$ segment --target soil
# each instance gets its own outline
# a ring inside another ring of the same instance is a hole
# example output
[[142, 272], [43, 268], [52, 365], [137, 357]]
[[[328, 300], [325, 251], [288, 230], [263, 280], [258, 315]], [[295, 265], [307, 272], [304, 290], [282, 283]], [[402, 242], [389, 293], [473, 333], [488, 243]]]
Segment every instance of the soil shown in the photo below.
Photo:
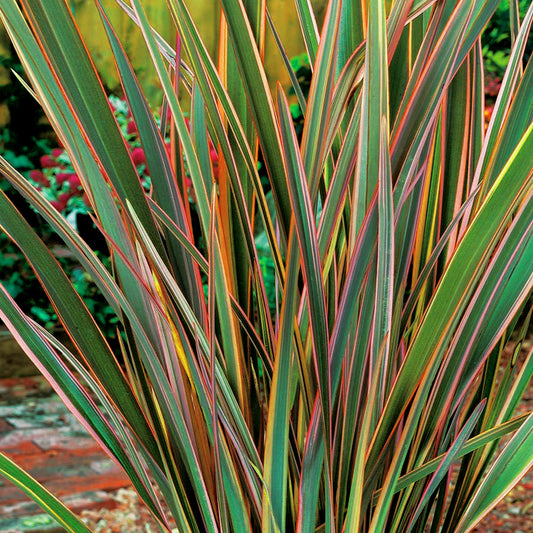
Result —
[[155, 533], [160, 531], [146, 507], [141, 503], [137, 494], [133, 489], [120, 489], [112, 494], [113, 499], [117, 502], [117, 507], [111, 510], [109, 509], [89, 510], [81, 512], [81, 518], [88, 526], [92, 530], [96, 533], [122, 533], [127, 531], [129, 533]]

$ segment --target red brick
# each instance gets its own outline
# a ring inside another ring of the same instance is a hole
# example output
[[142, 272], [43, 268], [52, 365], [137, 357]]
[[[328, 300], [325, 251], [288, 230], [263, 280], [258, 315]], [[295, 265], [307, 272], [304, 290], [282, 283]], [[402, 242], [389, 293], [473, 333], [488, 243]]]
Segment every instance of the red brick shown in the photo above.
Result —
[[0, 379], [0, 387], [10, 389], [21, 386], [25, 387], [27, 389], [38, 389], [42, 387], [51, 389], [50, 385], [46, 381], [42, 376], [31, 376], [33, 377], [17, 378], [6, 378]]
[[41, 513], [42, 509], [34, 502], [29, 499], [21, 490], [21, 499], [7, 504], [0, 505], [0, 517], [6, 517], [13, 518], [21, 516], [26, 516]]
[[12, 483], [8, 482], [5, 486], [0, 486], [0, 502], [2, 502], [2, 507], [12, 505], [17, 502], [22, 502], [28, 500], [28, 496], [20, 489]]
[[4, 449], [13, 448], [25, 442], [32, 441], [34, 442], [38, 439], [44, 438], [47, 436], [52, 436], [58, 432], [54, 429], [48, 428], [34, 428], [36, 429], [13, 431], [0, 438], [0, 449]]
[[19, 465], [23, 465], [23, 468], [34, 475], [40, 469], [55, 469], [56, 475], [60, 472], [64, 472], [69, 468], [81, 464], [91, 465], [91, 463], [102, 459], [102, 454], [87, 454], [53, 451], [44, 451], [37, 449], [36, 453], [28, 454], [11, 454], [10, 458]]
[[66, 478], [64, 477], [47, 482], [46, 486], [51, 492], [60, 497], [67, 495], [92, 491], [113, 491], [130, 485], [131, 483], [125, 474], [120, 476], [116, 475], [107, 477], [96, 475], [91, 476], [76, 476]]
[[[126, 475], [119, 472], [114, 472], [112, 476], [93, 475], [81, 475], [71, 476], [66, 472], [62, 472], [56, 468], [54, 477], [47, 479], [43, 479], [36, 475], [35, 477], [41, 482], [54, 494], [64, 500], [79, 498], [81, 494], [86, 493], [104, 491], [112, 491], [129, 486], [131, 484]], [[6, 482], [5, 486], [0, 485], [0, 517], [9, 511], [9, 515], [15, 513], [14, 507], [20, 508], [16, 515], [31, 514], [38, 511], [38, 507], [29, 504], [29, 498], [25, 493], [12, 483]], [[100, 505], [103, 501], [100, 501], [95, 507]]]
[[[55, 395], [46, 394], [50, 389], [41, 377], [33, 378], [0, 380], [0, 393], [6, 417], [0, 419], [0, 451], [7, 455], [55, 494], [68, 502], [76, 510], [117, 506], [115, 502], [106, 492], [132, 485], [119, 466], [112, 462], [96, 443], [69, 414], [60, 420], [59, 415], [65, 410]], [[0, 482], [0, 516], [23, 516], [41, 512], [19, 488], [1, 477]], [[7, 412], [18, 420], [37, 427], [16, 429], [7, 420]], [[24, 399], [18, 402], [12, 400]]]
[[[104, 491], [90, 491], [68, 497], [63, 497], [62, 500], [70, 510], [78, 514], [83, 510], [100, 509], [114, 509], [118, 507], [118, 503], [111, 495]], [[0, 505], [0, 518], [5, 517], [15, 518], [23, 516], [29, 516], [42, 513], [42, 509], [34, 502], [29, 499], [22, 491], [18, 491], [21, 499]]]
[[35, 377], [19, 378], [8, 378], [0, 379], [0, 389], [1, 399], [5, 401], [35, 396], [36, 394], [43, 395], [48, 395], [52, 394], [52, 387], [40, 376], [33, 376]]
[[9, 445], [3, 446], [0, 447], [0, 451], [4, 453], [9, 456], [16, 455], [18, 456], [23, 455], [28, 455], [41, 454], [42, 452], [40, 448], [33, 442], [31, 441], [21, 439], [21, 440]]

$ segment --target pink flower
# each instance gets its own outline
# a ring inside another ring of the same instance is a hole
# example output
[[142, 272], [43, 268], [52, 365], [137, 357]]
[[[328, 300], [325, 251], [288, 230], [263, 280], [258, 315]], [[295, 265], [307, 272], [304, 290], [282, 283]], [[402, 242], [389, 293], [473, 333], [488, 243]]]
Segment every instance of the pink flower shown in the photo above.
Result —
[[63, 193], [57, 198], [59, 199], [51, 201], [51, 205], [57, 210], [60, 212], [64, 210], [66, 207], [69, 199], [71, 198], [72, 194], [70, 193]]
[[69, 184], [71, 189], [76, 189], [80, 187], [81, 186], [81, 182], [79, 178], [76, 174], [70, 174], [68, 181]]
[[66, 206], [69, 200], [73, 195], [69, 192], [65, 192], [65, 193], [60, 194], [58, 198], [59, 203], [65, 206]]
[[59, 157], [64, 154], [64, 149], [60, 148], [56, 148], [52, 150], [51, 155], [52, 157], [57, 159]]
[[485, 85], [485, 93], [487, 96], [495, 98], [498, 94], [499, 91], [501, 87], [501, 82], [500, 78], [496, 77], [490, 77], [492, 78], [488, 79]]
[[137, 129], [135, 124], [132, 119], [132, 121], [128, 122], [127, 127], [127, 134], [130, 135], [137, 133]]
[[56, 181], [58, 185], [62, 185], [65, 181], [69, 181], [72, 176], [75, 176], [75, 174], [69, 173], [59, 173], [57, 174], [56, 175]]
[[45, 186], [45, 187], [49, 187], [50, 186], [50, 182], [48, 178], [44, 175], [42, 171], [38, 170], [33, 170], [29, 172], [29, 177], [35, 182]]
[[145, 155], [143, 149], [139, 147], [135, 147], [137, 148], [134, 148], [131, 154], [132, 160], [136, 167], [145, 163]]
[[40, 158], [41, 167], [44, 168], [52, 168], [57, 166], [57, 163], [53, 158], [48, 155], [45, 155]]

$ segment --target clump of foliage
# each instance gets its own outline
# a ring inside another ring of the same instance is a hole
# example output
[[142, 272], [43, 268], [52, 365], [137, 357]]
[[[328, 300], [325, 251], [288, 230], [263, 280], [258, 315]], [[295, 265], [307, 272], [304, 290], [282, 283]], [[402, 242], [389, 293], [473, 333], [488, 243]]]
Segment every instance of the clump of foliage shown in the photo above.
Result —
[[[161, 2], [176, 27], [176, 46], [169, 45], [152, 29], [142, 1], [119, 2], [140, 28], [164, 93], [162, 120], [154, 118], [126, 55], [100, 1], [94, 0], [115, 58], [152, 184], [147, 190], [65, 1], [3, 0], [0, 13], [37, 96], [65, 148], [110, 251], [112, 266], [108, 269], [54, 207], [8, 163], [0, 159], [0, 170], [48, 222], [90, 275], [120, 320], [122, 364], [116, 359], [101, 330], [59, 264], [10, 201], [0, 193], [0, 225], [26, 255], [75, 346], [71, 351], [27, 316], [5, 290], [0, 290], [0, 316], [75, 414], [123, 468], [164, 531], [362, 532], [469, 531], [533, 464], [533, 412], [516, 417], [515, 410], [533, 374], [533, 350], [520, 351], [531, 314], [526, 306], [533, 287], [533, 94], [530, 89], [533, 61], [522, 64], [533, 15], [531, 6], [518, 28], [490, 121], [484, 129], [484, 71], [481, 36], [499, 3], [485, 0], [327, 2], [325, 20], [320, 31], [309, 1], [294, 0], [312, 74], [307, 96], [292, 77], [303, 123], [298, 137], [284, 87], [271, 94], [264, 66], [264, 44], [269, 20], [266, 1], [223, 0], [217, 62], [208, 54], [183, 0]], [[38, 501], [69, 531], [88, 531], [82, 521], [0, 452], [0, 471]], [[274, 291], [265, 284], [266, 256], [274, 268]], [[516, 356], [501, 364], [506, 345]], [[283, 44], [279, 43], [282, 60], [291, 69]], [[267, 198], [258, 166], [269, 183]]]
[[[484, 60], [484, 67], [487, 74], [492, 78], [501, 79], [504, 73], [516, 35], [518, 31], [519, 21], [523, 19], [532, 0], [511, 0], [502, 0], [488, 24], [482, 36], [482, 41]], [[533, 37], [531, 34], [527, 39], [524, 55], [524, 61], [528, 60], [533, 50]]]
[[[52, 332], [58, 328], [59, 321], [55, 310], [49, 300], [33, 270], [29, 269], [25, 257], [6, 235], [2, 233], [0, 237], [0, 272], [2, 272], [2, 284], [24, 313]], [[72, 285], [76, 291], [82, 298], [85, 304], [107, 338], [111, 342], [117, 343], [117, 328], [119, 319], [111, 307], [95, 285], [90, 275], [82, 268], [77, 260], [69, 254], [64, 254], [63, 250], [58, 249], [56, 253], [58, 262], [63, 270], [68, 273]], [[111, 268], [110, 259], [106, 255], [96, 251], [103, 265]]]
[[[68, 221], [95, 250], [108, 269], [111, 265], [108, 249], [101, 234], [92, 222], [90, 205], [65, 148], [50, 148], [50, 141], [33, 137], [18, 149], [15, 142], [5, 143], [2, 155], [10, 164], [26, 176], [28, 180]], [[0, 236], [0, 270], [3, 284], [24, 312], [51, 331], [61, 326], [58, 317], [33, 271], [29, 268], [25, 257], [3, 232]], [[118, 317], [89, 276], [72, 254], [65, 254], [55, 235], [39, 214], [26, 208], [25, 217], [49, 246], [56, 251], [58, 260], [91, 313], [104, 332], [107, 339], [116, 343]], [[129, 146], [144, 187], [148, 190], [150, 185], [144, 154], [137, 136], [136, 128], [124, 99], [111, 95], [109, 100], [120, 128]], [[2, 187], [11, 198], [19, 199], [17, 192], [8, 181], [2, 179]], [[7, 127], [4, 132], [4, 139], [10, 138], [11, 130]], [[15, 66], [20, 65], [12, 59], [10, 64]], [[15, 100], [18, 92], [10, 97]], [[40, 118], [43, 112], [34, 114]], [[38, 127], [33, 133], [41, 132]]]
[[[83, 190], [81, 182], [73, 167], [67, 151], [63, 148], [54, 148], [39, 158], [39, 167], [28, 172], [28, 179], [59, 212], [71, 220], [72, 225], [76, 226], [76, 215], [80, 214], [84, 215], [90, 212], [90, 203], [86, 194]], [[126, 101], [115, 96], [110, 96], [109, 100], [119, 127], [127, 142], [130, 150], [132, 159], [137, 169], [144, 188], [149, 191], [150, 185], [150, 179], [143, 150], [138, 139], [135, 124], [128, 109]]]

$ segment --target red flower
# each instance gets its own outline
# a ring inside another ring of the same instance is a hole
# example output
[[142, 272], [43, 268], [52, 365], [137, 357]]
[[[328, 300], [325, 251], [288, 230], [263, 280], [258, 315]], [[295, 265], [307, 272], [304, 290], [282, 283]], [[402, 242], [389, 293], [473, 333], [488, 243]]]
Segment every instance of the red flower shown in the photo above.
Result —
[[137, 133], [137, 129], [135, 124], [133, 121], [129, 121], [127, 125], [127, 134], [130, 135]]
[[80, 187], [81, 185], [81, 183], [79, 177], [75, 174], [70, 174], [68, 181], [69, 184], [71, 189], [76, 189]]
[[58, 185], [62, 185], [65, 181], [70, 181], [71, 177], [77, 175], [70, 173], [60, 173], [56, 174], [56, 182]]
[[52, 168], [57, 166], [57, 163], [53, 158], [48, 155], [45, 155], [40, 158], [41, 167], [44, 168]]
[[49, 187], [50, 186], [50, 182], [48, 178], [44, 175], [42, 171], [38, 170], [33, 170], [29, 172], [29, 176], [34, 182], [39, 183], [45, 186], [45, 187]]
[[73, 195], [73, 194], [69, 192], [65, 192], [65, 193], [60, 194], [58, 198], [59, 203], [64, 205], [65, 206], [67, 205], [68, 201]]
[[487, 80], [487, 81], [485, 85], [485, 93], [487, 96], [495, 98], [498, 94], [499, 91], [501, 87], [501, 82], [500, 78], [496, 77], [492, 77]]
[[57, 210], [60, 212], [63, 211], [66, 207], [69, 199], [71, 198], [72, 194], [70, 193], [62, 193], [57, 200], [51, 201], [51, 205]]
[[60, 148], [56, 148], [52, 150], [51, 155], [52, 157], [57, 159], [59, 157], [64, 154], [64, 149]]
[[135, 147], [137, 148], [134, 148], [131, 154], [132, 160], [134, 163], [136, 167], [145, 163], [145, 155], [143, 149], [139, 147]]

